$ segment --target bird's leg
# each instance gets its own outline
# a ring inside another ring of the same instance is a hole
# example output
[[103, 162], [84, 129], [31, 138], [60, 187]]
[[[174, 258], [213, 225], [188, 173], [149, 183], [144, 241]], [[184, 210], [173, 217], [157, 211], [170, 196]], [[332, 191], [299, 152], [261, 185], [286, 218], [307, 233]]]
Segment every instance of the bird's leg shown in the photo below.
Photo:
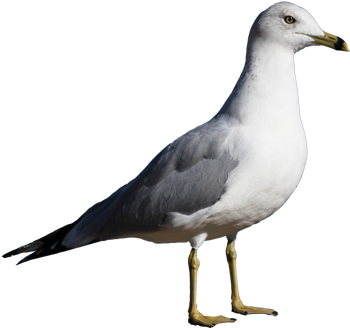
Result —
[[252, 314], [266, 314], [275, 316], [279, 313], [271, 309], [264, 308], [260, 308], [248, 306], [243, 305], [239, 295], [238, 286], [236, 267], [236, 262], [237, 254], [234, 247], [234, 240], [229, 240], [227, 245], [226, 252], [227, 259], [230, 271], [231, 284], [232, 290], [232, 310], [233, 312], [245, 315]]
[[189, 318], [188, 322], [193, 325], [198, 325], [206, 327], [212, 327], [219, 323], [232, 322], [236, 321], [236, 319], [231, 319], [220, 315], [220, 316], [213, 317], [209, 316], [205, 316], [198, 311], [196, 302], [197, 288], [197, 274], [200, 263], [197, 257], [197, 249], [192, 248], [191, 252], [189, 256], [188, 260], [190, 275], [190, 298], [189, 311], [188, 309], [189, 314]]

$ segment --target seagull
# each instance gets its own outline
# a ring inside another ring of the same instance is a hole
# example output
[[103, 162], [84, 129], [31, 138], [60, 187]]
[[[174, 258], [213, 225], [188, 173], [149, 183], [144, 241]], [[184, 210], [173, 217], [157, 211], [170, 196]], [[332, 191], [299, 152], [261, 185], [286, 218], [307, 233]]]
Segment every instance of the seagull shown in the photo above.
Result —
[[343, 39], [323, 31], [311, 15], [304, 9], [288, 2], [278, 2], [262, 12], [253, 23], [248, 40], [245, 66], [232, 92], [218, 113], [209, 121], [184, 134], [162, 150], [137, 177], [116, 191], [106, 199], [92, 206], [74, 222], [58, 229], [45, 236], [5, 254], [4, 258], [27, 252], [32, 252], [17, 264], [106, 240], [135, 237], [156, 243], [189, 242], [192, 248], [188, 260], [190, 276], [189, 324], [212, 327], [219, 323], [234, 322], [235, 319], [222, 316], [206, 316], [198, 311], [196, 302], [198, 269], [200, 264], [196, 253], [204, 241], [227, 236], [226, 254], [230, 272], [232, 294], [231, 301], [233, 312], [245, 315], [252, 314], [265, 314], [274, 316], [278, 314], [275, 310], [244, 305], [240, 298], [237, 279], [235, 241], [238, 232], [269, 217], [287, 201], [297, 186], [302, 176], [307, 156], [306, 140], [300, 116], [294, 65], [294, 54], [303, 48], [314, 45], [323, 45], [337, 50], [350, 51]]

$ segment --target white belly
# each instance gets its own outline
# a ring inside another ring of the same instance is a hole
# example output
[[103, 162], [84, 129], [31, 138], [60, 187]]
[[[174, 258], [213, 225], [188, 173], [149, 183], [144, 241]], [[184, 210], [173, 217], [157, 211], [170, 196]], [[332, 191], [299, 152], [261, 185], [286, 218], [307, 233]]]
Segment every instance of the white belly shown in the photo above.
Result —
[[249, 150], [241, 159], [239, 165], [232, 173], [227, 183], [227, 189], [221, 200], [209, 209], [206, 219], [200, 225], [207, 226], [208, 234], [208, 239], [216, 238], [220, 235], [226, 235], [234, 233], [253, 225], [270, 216], [284, 204], [293, 192], [301, 179], [307, 158], [307, 148], [304, 132], [301, 123], [297, 126], [291, 127], [289, 131], [277, 134], [273, 133], [269, 134], [260, 133], [260, 139], [256, 136], [248, 136], [244, 148]]

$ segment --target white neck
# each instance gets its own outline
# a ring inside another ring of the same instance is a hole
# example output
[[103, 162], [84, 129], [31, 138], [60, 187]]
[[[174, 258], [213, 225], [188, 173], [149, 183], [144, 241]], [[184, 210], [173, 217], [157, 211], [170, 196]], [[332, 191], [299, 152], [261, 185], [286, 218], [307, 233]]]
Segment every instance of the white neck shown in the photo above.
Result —
[[288, 50], [275, 44], [270, 44], [255, 42], [252, 45], [248, 44], [247, 56], [245, 66], [241, 75], [233, 91], [220, 111], [217, 115], [226, 115], [233, 119], [237, 120], [243, 124], [250, 124], [257, 120], [268, 122], [290, 123], [296, 119], [300, 121], [297, 89], [294, 68], [294, 52]]

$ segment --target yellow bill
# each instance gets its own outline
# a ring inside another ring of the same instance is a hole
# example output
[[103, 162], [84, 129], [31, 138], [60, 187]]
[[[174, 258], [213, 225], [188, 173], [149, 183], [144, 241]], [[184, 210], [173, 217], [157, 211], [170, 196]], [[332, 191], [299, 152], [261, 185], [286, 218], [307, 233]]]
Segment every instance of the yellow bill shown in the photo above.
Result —
[[346, 43], [342, 38], [336, 36], [323, 31], [324, 35], [325, 36], [319, 36], [307, 35], [310, 37], [314, 39], [315, 40], [315, 44], [322, 45], [332, 48], [336, 50], [347, 51], [349, 51], [348, 45]]

